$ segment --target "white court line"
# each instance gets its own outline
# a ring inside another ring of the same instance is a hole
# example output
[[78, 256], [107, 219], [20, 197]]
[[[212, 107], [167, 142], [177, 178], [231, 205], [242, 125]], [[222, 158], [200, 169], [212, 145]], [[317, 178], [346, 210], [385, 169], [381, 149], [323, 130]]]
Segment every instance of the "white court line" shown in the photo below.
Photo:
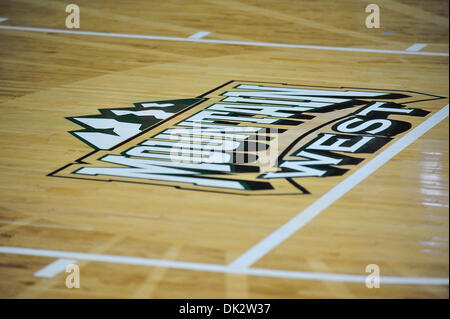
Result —
[[200, 39], [212, 33], [208, 31], [200, 31], [188, 37], [190, 39]]
[[295, 233], [332, 204], [367, 177], [424, 134], [448, 116], [449, 110], [449, 105], [447, 105], [398, 140], [366, 164], [352, 174], [321, 197], [286, 223], [244, 253], [231, 263], [230, 267], [241, 269], [249, 267], [260, 259], [273, 249]]
[[[34, 256], [60, 258], [69, 258], [78, 260], [82, 260], [143, 266], [147, 266], [171, 268], [187, 270], [200, 271], [219, 273], [227, 273], [256, 276], [267, 277], [310, 280], [362, 283], [363, 285], [368, 277], [365, 275], [340, 274], [326, 273], [321, 273], [298, 271], [279, 270], [256, 268], [252, 268], [238, 269], [223, 265], [191, 262], [165, 260], [157, 259], [111, 255], [94, 254], [88, 253], [37, 249], [14, 247], [0, 246], [0, 253]], [[380, 284], [387, 284], [427, 285], [449, 285], [449, 279], [440, 277], [429, 278], [425, 277], [409, 277], [387, 276], [380, 276]]]
[[427, 44], [421, 43], [416, 43], [410, 46], [410, 47], [406, 49], [406, 51], [410, 51], [415, 52], [419, 51], [427, 46]]
[[45, 267], [34, 273], [34, 276], [38, 277], [51, 278], [55, 276], [66, 269], [67, 265], [71, 264], [75, 264], [78, 260], [70, 259], [58, 259]]
[[2, 17], [0, 17], [0, 23], [8, 20], [8, 18]]
[[251, 46], [272, 47], [308, 49], [337, 51], [356, 52], [381, 53], [396, 54], [418, 55], [431, 56], [449, 56], [449, 53], [435, 52], [421, 52], [401, 50], [386, 50], [376, 49], [356, 48], [342, 47], [324, 46], [308, 45], [290, 44], [276, 43], [256, 42], [236, 41], [205, 39], [197, 39], [177, 37], [156, 36], [116, 33], [85, 31], [81, 31], [60, 29], [29, 27], [13, 26], [4, 26], [0, 25], [0, 29], [24, 31], [41, 32], [51, 33], [70, 34], [96, 36], [126, 38], [137, 39], [158, 40], [186, 42], [209, 43]]

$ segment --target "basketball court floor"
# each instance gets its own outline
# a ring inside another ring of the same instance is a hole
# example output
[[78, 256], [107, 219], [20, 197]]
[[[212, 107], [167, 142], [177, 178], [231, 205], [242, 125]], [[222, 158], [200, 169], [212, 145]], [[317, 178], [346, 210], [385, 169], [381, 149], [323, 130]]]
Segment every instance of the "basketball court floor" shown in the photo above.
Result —
[[[448, 41], [448, 1], [387, 0], [372, 2], [379, 7], [379, 28], [366, 27], [368, 1], [229, 0], [73, 1], [1, 0], [0, 5], [0, 298], [449, 298]], [[69, 28], [66, 24], [69, 3], [79, 6], [79, 28]], [[264, 151], [250, 149], [252, 145], [275, 152], [275, 161], [261, 161]], [[186, 152], [197, 157], [194, 162], [172, 153], [191, 143]], [[200, 135], [194, 128], [199, 121], [203, 127]], [[244, 160], [234, 160], [244, 153]]]

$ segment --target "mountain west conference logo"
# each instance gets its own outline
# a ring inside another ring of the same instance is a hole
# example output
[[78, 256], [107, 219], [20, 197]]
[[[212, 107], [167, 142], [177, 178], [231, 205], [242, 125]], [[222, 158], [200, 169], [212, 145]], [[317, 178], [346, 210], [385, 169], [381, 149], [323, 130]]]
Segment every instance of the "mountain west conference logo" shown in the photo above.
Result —
[[316, 87], [244, 81], [231, 81], [196, 98], [143, 102], [134, 103], [132, 108], [100, 109], [100, 115], [76, 116], [67, 119], [83, 127], [70, 133], [94, 149], [91, 153], [54, 172], [50, 176], [77, 178], [104, 181], [120, 181], [169, 186], [185, 189], [220, 192], [245, 195], [306, 194], [321, 190], [320, 181], [327, 177], [334, 184], [350, 170], [355, 170], [359, 166], [405, 132], [418, 125], [430, 112], [409, 106], [414, 103], [442, 98], [417, 92], [367, 89]]

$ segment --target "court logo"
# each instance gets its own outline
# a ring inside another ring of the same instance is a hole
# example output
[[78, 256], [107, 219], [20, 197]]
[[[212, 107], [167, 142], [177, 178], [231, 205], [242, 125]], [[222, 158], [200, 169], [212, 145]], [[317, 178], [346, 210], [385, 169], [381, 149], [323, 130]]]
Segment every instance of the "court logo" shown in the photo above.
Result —
[[437, 96], [415, 92], [373, 89], [318, 87], [244, 81], [231, 81], [196, 98], [141, 102], [122, 108], [102, 108], [97, 115], [74, 116], [67, 118], [83, 128], [69, 132], [94, 149], [91, 153], [49, 174], [51, 176], [87, 179], [99, 181], [121, 181], [174, 187], [182, 189], [228, 193], [243, 195], [289, 195], [321, 192], [324, 177], [332, 184], [337, 184], [351, 171], [356, 169], [420, 122], [430, 113], [411, 104], [442, 98]]

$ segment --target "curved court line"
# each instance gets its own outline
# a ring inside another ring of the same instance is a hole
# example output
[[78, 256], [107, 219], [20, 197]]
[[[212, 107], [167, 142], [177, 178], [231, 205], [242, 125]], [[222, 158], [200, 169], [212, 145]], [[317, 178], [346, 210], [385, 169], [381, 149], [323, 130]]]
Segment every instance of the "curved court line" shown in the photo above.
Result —
[[[360, 283], [365, 284], [367, 277], [366, 275], [338, 274], [328, 273], [297, 271], [268, 269], [258, 268], [236, 268], [224, 265], [192, 262], [179, 261], [123, 256], [61, 251], [15, 247], [0, 246], [0, 253], [64, 259], [84, 260], [88, 261], [114, 263], [141, 266], [149, 266], [208, 272], [223, 273], [246, 275], [267, 277], [326, 281]], [[424, 285], [449, 285], [449, 279], [437, 277], [432, 278], [424, 277], [409, 277], [387, 276], [380, 276], [380, 284]]]
[[248, 268], [263, 257], [273, 249], [299, 230], [354, 187], [390, 160], [405, 148], [411, 144], [433, 127], [439, 123], [447, 117], [449, 113], [449, 105], [447, 105], [406, 134], [348, 177], [318, 199], [283, 225], [241, 255], [229, 265], [232, 267], [239, 268]]
[[237, 41], [206, 39], [201, 39], [191, 38], [144, 35], [117, 33], [100, 32], [88, 31], [59, 29], [32, 27], [10, 26], [4, 26], [0, 25], [0, 29], [39, 32], [52, 33], [69, 34], [124, 38], [155, 40], [175, 41], [188, 42], [208, 43], [251, 46], [272, 47], [310, 49], [355, 52], [381, 53], [396, 54], [420, 55], [429, 56], [449, 56], [449, 53], [437, 52], [405, 51], [407, 50], [386, 50], [378, 49], [356, 48], [345, 47], [325, 46], [310, 45], [290, 44], [279, 43], [257, 42]]

